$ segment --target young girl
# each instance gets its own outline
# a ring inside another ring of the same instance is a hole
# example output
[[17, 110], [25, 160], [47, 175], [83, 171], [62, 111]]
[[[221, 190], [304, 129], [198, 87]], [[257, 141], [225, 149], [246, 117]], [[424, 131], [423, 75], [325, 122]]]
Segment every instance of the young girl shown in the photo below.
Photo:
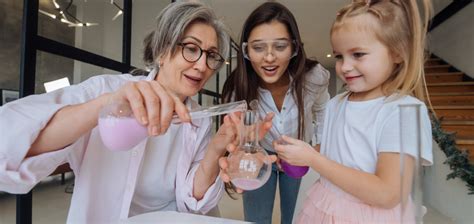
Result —
[[[270, 154], [275, 154], [272, 143], [280, 133], [300, 138], [306, 142], [310, 142], [315, 131], [311, 122], [322, 122], [325, 105], [329, 99], [327, 88], [330, 73], [315, 61], [307, 59], [295, 19], [291, 12], [283, 5], [275, 2], [265, 2], [251, 13], [244, 24], [240, 40], [242, 49], [239, 53], [237, 67], [224, 85], [223, 94], [224, 101], [247, 100], [248, 103], [254, 99], [259, 99], [259, 112], [262, 116], [266, 113], [271, 112], [275, 113], [272, 129], [260, 143]], [[243, 194], [245, 220], [260, 223], [271, 223], [277, 183], [279, 182], [281, 205], [281, 223], [291, 223], [301, 180], [290, 177], [273, 165], [271, 179], [262, 187], [253, 191], [248, 191]], [[322, 129], [319, 133], [318, 138], [322, 133]]]
[[[320, 153], [302, 141], [284, 136], [287, 145], [274, 145], [279, 157], [294, 165], [308, 165], [322, 176], [309, 191], [307, 199], [297, 219], [297, 223], [400, 223], [401, 200], [400, 187], [400, 115], [398, 105], [403, 104], [421, 104], [421, 133], [422, 145], [421, 154], [423, 165], [432, 165], [431, 127], [426, 106], [423, 104], [424, 86], [423, 58], [426, 27], [422, 28], [422, 23], [416, 1], [394, 0], [388, 1], [356, 1], [340, 10], [331, 30], [331, 42], [336, 60], [336, 73], [346, 84], [347, 92], [336, 96], [327, 105]], [[413, 169], [415, 152], [410, 151], [405, 169]], [[424, 0], [425, 25], [429, 14], [429, 2]], [[412, 174], [403, 177], [410, 180]], [[406, 192], [402, 198], [409, 197]]]

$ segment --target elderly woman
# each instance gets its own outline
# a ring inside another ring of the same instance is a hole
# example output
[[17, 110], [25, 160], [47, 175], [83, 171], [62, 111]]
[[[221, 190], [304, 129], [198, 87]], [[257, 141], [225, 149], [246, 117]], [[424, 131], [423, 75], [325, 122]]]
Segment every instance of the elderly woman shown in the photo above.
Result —
[[[225, 146], [235, 137], [232, 124], [227, 117], [217, 134], [211, 139], [211, 119], [203, 119], [179, 125], [170, 124], [174, 111], [185, 121], [190, 121], [188, 110], [199, 107], [190, 97], [196, 94], [224, 62], [222, 55], [226, 55], [229, 38], [212, 10], [198, 3], [180, 3], [171, 4], [163, 10], [157, 18], [155, 30], [145, 38], [144, 62], [154, 69], [145, 76], [133, 76], [129, 74], [96, 76], [79, 84], [45, 94], [30, 96], [8, 104], [0, 108], [0, 190], [12, 193], [25, 193], [32, 189], [39, 181], [47, 176], [59, 165], [68, 162], [76, 175], [75, 186], [67, 222], [78, 223], [113, 223], [131, 216], [151, 211], [166, 210], [205, 213], [216, 206], [223, 190], [222, 181], [218, 178], [219, 168], [216, 160], [225, 153]], [[142, 125], [147, 126], [149, 137], [126, 152], [114, 152], [105, 148], [98, 131], [97, 122], [100, 109], [113, 99], [125, 100], [130, 103], [134, 116]]]

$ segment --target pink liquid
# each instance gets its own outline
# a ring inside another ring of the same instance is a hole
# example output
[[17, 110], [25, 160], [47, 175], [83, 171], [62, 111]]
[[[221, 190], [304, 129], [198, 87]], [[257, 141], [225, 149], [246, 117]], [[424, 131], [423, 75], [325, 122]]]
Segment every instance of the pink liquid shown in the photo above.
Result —
[[256, 179], [237, 178], [233, 179], [230, 181], [237, 187], [243, 190], [254, 190], [260, 187], [265, 183], [261, 181]]
[[127, 117], [118, 118], [110, 116], [105, 118], [99, 118], [98, 122], [100, 134], [103, 142], [105, 146], [109, 149], [113, 151], [122, 151], [131, 149], [147, 137], [147, 128], [138, 123], [135, 118]]

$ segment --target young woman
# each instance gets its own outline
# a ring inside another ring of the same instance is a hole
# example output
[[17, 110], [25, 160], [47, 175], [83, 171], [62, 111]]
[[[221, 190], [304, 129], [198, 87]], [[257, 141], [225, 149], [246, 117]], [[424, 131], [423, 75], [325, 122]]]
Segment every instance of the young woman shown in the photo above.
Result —
[[[268, 134], [259, 142], [270, 154], [276, 154], [272, 144], [281, 134], [293, 136], [309, 143], [313, 139], [312, 145], [319, 144], [319, 138], [322, 131], [323, 113], [326, 103], [329, 99], [328, 88], [329, 72], [317, 62], [306, 58], [305, 53], [295, 18], [285, 6], [275, 2], [266, 2], [254, 10], [249, 16], [244, 24], [240, 41], [241, 50], [238, 54], [238, 59], [237, 67], [229, 77], [224, 85], [223, 94], [224, 102], [243, 100], [251, 101], [255, 98], [259, 100], [259, 113], [263, 116], [269, 112], [274, 112], [273, 125]], [[281, 217], [282, 223], [291, 223], [301, 180], [290, 177], [283, 172], [274, 163], [271, 177], [265, 185], [257, 190], [244, 192], [243, 196], [245, 220], [260, 223], [271, 223], [273, 207], [277, 184], [279, 184], [281, 205]]]

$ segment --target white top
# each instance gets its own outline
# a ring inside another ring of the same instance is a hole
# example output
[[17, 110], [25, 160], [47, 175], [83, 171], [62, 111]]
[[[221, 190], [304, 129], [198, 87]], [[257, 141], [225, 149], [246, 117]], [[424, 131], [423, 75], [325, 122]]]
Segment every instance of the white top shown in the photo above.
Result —
[[175, 188], [176, 176], [178, 164], [178, 159], [184, 146], [181, 138], [174, 138], [171, 134], [178, 136], [183, 136], [181, 125], [171, 125], [165, 135], [149, 138], [140, 170], [130, 208], [129, 217], [152, 211], [177, 211]]
[[[68, 223], [116, 223], [129, 217], [129, 211], [139, 175], [144, 175], [143, 180], [157, 171], [139, 173], [144, 160], [145, 151], [162, 149], [146, 148], [148, 140], [143, 141], [129, 151], [116, 152], [106, 149], [101, 140], [98, 128], [94, 128], [75, 142], [62, 150], [47, 153], [24, 159], [30, 146], [41, 130], [58, 110], [65, 106], [89, 101], [104, 93], [114, 91], [129, 81], [154, 80], [156, 72], [152, 71], [147, 77], [142, 76], [120, 75], [106, 75], [96, 76], [79, 84], [44, 94], [30, 96], [7, 104], [0, 108], [0, 191], [18, 194], [26, 193], [30, 190], [41, 180], [53, 172], [58, 165], [68, 162], [75, 173], [75, 186], [68, 217]], [[210, 186], [202, 199], [198, 201], [193, 197], [193, 184], [195, 173], [204, 154], [211, 135], [211, 119], [200, 119], [192, 122], [200, 128], [193, 127], [189, 124], [183, 124], [177, 129], [171, 128], [165, 137], [161, 138], [153, 145], [172, 147], [175, 143], [183, 147], [178, 154], [171, 153], [177, 157], [177, 167], [170, 163], [171, 168], [176, 170], [166, 174], [168, 182], [173, 182], [176, 210], [183, 212], [194, 212], [205, 213], [216, 206], [223, 192], [223, 184], [218, 176], [214, 184]], [[188, 99], [185, 104], [190, 108], [199, 107], [194, 101]], [[157, 173], [153, 178], [159, 178]], [[144, 190], [140, 186], [137, 190]], [[167, 198], [168, 202], [174, 200]]]
[[[330, 97], [328, 89], [330, 74], [325, 68], [318, 64], [306, 74], [305, 79], [306, 77], [303, 95], [305, 122], [305, 134], [303, 140], [306, 142], [313, 140], [313, 145], [320, 143], [322, 133], [322, 129], [324, 121], [324, 109]], [[275, 114], [272, 127], [268, 133], [260, 142], [261, 146], [267, 150], [274, 151], [272, 143], [275, 140], [281, 135], [285, 135], [298, 138], [298, 108], [296, 104], [296, 99], [292, 93], [291, 84], [285, 96], [280, 112], [277, 108], [270, 91], [259, 87], [258, 89], [259, 97], [259, 113], [263, 118], [267, 112], [274, 112]]]
[[[370, 173], [375, 173], [378, 156], [379, 152], [393, 152], [398, 153], [401, 151], [400, 136], [400, 115], [399, 104], [421, 104], [420, 114], [421, 112], [421, 156], [423, 160], [423, 165], [432, 165], [433, 161], [432, 148], [432, 131], [427, 109], [424, 103], [415, 98], [410, 96], [406, 96], [393, 100], [393, 97], [382, 97], [366, 101], [348, 101], [348, 97], [343, 93], [331, 99], [327, 105], [324, 130], [321, 146], [321, 153], [330, 159], [348, 167]], [[417, 158], [416, 148], [410, 148], [404, 152]]]

